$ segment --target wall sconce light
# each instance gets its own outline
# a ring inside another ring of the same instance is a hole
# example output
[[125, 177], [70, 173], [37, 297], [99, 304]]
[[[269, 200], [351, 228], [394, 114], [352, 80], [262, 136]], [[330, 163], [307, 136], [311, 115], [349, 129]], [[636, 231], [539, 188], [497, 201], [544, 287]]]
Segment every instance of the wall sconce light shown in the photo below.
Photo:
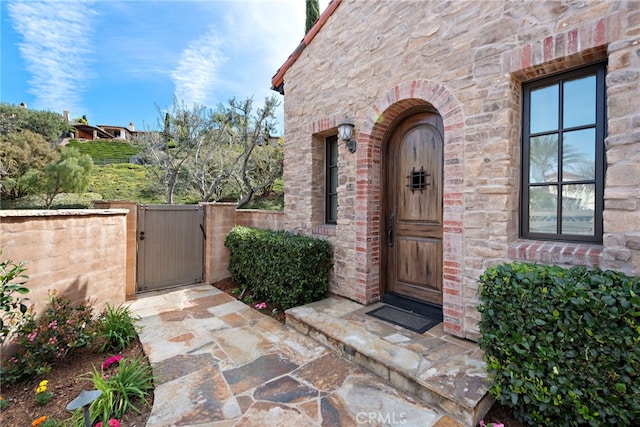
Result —
[[352, 121], [346, 115], [343, 120], [338, 126], [338, 132], [340, 140], [343, 141], [349, 150], [349, 152], [354, 153], [356, 150], [356, 141], [351, 139], [352, 137], [354, 125]]

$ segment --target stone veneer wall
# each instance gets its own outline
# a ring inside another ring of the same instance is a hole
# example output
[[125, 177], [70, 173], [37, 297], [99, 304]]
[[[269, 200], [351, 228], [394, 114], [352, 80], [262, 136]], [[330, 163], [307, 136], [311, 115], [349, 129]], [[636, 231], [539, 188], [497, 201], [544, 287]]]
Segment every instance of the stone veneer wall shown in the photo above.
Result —
[[[330, 239], [335, 249], [332, 291], [365, 304], [378, 300], [380, 283], [380, 193], [385, 134], [399, 117], [410, 108], [432, 105], [444, 119], [444, 301], [445, 331], [459, 336], [478, 339], [477, 278], [488, 265], [511, 260], [526, 260], [617, 269], [630, 274], [640, 275], [640, 86], [640, 2], [528, 1], [372, 1], [343, 0], [331, 17], [285, 74], [285, 228]], [[602, 245], [569, 244], [519, 240], [518, 208], [519, 204], [521, 82], [591, 63], [608, 59], [607, 87], [608, 107], [607, 167], [605, 187], [604, 241]], [[346, 114], [355, 122], [358, 151], [350, 154], [342, 143], [339, 147], [338, 223], [334, 226], [324, 225], [324, 137], [337, 133], [337, 125]]]
[[46, 306], [49, 291], [54, 290], [76, 302], [90, 298], [97, 314], [107, 303], [116, 306], [125, 301], [126, 266], [127, 260], [127, 209], [92, 209], [88, 210], [0, 210], [0, 247], [2, 259], [10, 259], [15, 263], [24, 262], [28, 278], [26, 285], [31, 291], [26, 296], [37, 314]]

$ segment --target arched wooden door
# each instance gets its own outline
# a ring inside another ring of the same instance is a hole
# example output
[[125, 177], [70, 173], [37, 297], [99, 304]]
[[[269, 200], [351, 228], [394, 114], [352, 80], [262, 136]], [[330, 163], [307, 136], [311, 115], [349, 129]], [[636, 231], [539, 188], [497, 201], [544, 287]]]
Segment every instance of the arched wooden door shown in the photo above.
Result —
[[441, 116], [434, 113], [419, 113], [404, 119], [393, 131], [387, 145], [383, 191], [385, 215], [383, 226], [385, 231], [382, 270], [385, 283], [383, 291], [389, 294], [442, 305], [443, 199], [443, 125]]

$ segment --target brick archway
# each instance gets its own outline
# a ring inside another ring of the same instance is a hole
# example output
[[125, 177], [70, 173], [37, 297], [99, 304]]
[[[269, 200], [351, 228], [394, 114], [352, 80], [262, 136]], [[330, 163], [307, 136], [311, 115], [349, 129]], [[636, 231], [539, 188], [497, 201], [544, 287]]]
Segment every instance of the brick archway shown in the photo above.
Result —
[[464, 316], [462, 263], [463, 259], [462, 232], [463, 206], [463, 134], [464, 117], [461, 106], [447, 88], [431, 81], [415, 80], [394, 86], [380, 96], [371, 107], [358, 133], [356, 213], [356, 251], [358, 255], [356, 269], [356, 295], [358, 300], [370, 303], [380, 299], [380, 264], [381, 156], [385, 134], [397, 118], [409, 109], [422, 106], [435, 108], [443, 118], [445, 133], [444, 137], [443, 256], [443, 310], [445, 331], [462, 337]]

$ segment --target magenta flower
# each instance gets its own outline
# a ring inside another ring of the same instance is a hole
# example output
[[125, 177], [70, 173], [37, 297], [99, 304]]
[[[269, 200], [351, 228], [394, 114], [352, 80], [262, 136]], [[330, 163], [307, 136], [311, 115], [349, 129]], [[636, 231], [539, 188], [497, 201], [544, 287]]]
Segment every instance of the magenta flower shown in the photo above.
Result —
[[[113, 418], [109, 420], [107, 424], [108, 427], [121, 427], [121, 425], [119, 421], [117, 419]], [[96, 423], [95, 427], [103, 427], [103, 423], [101, 422], [97, 422], [99, 423]]]
[[103, 362], [102, 369], [105, 370], [109, 368], [112, 364], [117, 363], [119, 364], [122, 358], [122, 356], [120, 355], [115, 355], [117, 356], [112, 356], [107, 359]]
[[262, 309], [266, 308], [267, 306], [268, 305], [264, 302], [260, 302], [255, 305], [255, 308], [259, 310]]

